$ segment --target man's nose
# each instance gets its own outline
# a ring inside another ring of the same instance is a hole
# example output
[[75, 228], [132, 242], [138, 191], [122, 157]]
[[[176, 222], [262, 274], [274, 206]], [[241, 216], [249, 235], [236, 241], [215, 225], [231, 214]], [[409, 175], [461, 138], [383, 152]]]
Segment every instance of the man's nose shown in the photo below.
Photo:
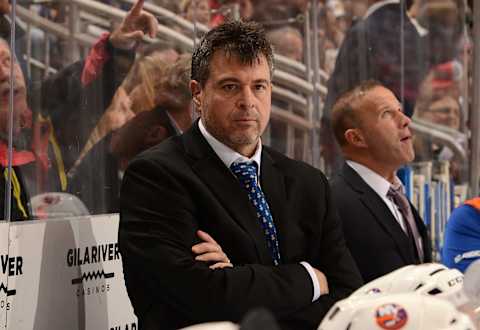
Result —
[[246, 86], [247, 87], [242, 88], [241, 92], [237, 101], [237, 106], [240, 108], [245, 109], [249, 109], [253, 107], [254, 107], [255, 101], [255, 96], [250, 87]]
[[402, 112], [400, 112], [400, 121], [401, 127], [407, 127], [411, 124], [411, 120], [412, 121], [410, 117], [406, 115]]

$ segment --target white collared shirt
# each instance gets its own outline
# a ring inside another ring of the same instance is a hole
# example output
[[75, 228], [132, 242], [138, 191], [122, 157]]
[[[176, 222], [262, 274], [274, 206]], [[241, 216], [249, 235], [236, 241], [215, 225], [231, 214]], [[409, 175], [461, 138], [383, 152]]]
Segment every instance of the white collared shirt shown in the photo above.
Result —
[[[201, 133], [207, 142], [229, 170], [232, 164], [238, 162], [256, 162], [258, 166], [258, 183], [260, 186], [261, 157], [262, 147], [261, 140], [259, 140], [255, 153], [251, 158], [247, 158], [224, 144], [217, 139], [207, 131], [201, 119], [197, 122]], [[312, 267], [308, 262], [302, 261], [300, 263], [307, 271], [311, 279], [313, 287], [313, 295], [312, 302], [317, 300], [320, 296], [320, 286], [318, 280]]]
[[199, 122], [199, 128], [201, 133], [218, 156], [229, 170], [230, 166], [234, 163], [243, 162], [256, 162], [258, 166], [258, 179], [260, 183], [261, 156], [262, 148], [261, 140], [259, 140], [256, 150], [254, 154], [251, 158], [247, 158], [229, 147], [217, 139], [208, 132], [203, 123], [201, 119]]
[[[367, 167], [363, 165], [356, 162], [350, 160], [346, 160], [346, 163], [368, 184], [377, 194], [382, 199], [389, 209], [396, 220], [402, 228], [404, 232], [407, 232], [402, 214], [399, 212], [398, 207], [391, 199], [386, 196], [390, 188], [391, 183], [383, 177], [378, 174]], [[395, 180], [399, 180], [397, 176]]]

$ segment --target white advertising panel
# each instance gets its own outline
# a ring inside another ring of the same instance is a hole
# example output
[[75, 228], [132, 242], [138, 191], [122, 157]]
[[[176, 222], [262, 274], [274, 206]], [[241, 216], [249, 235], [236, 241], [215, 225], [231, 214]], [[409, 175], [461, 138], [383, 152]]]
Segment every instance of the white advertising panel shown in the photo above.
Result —
[[13, 266], [8, 269], [8, 290], [15, 290], [15, 294], [6, 297], [10, 308], [7, 312], [7, 329], [12, 330], [66, 330], [104, 329], [109, 330], [136, 330], [138, 326], [125, 287], [121, 260], [117, 242], [119, 219], [117, 214], [60, 220], [15, 222], [10, 224], [10, 236], [9, 259]]
[[0, 259], [1, 263], [0, 282], [0, 329], [6, 329], [6, 314], [9, 307], [7, 297], [15, 293], [16, 292], [8, 289], [8, 275], [11, 262], [13, 265], [15, 261], [9, 262], [8, 249], [8, 245], [9, 223], [5, 221], [0, 221]]

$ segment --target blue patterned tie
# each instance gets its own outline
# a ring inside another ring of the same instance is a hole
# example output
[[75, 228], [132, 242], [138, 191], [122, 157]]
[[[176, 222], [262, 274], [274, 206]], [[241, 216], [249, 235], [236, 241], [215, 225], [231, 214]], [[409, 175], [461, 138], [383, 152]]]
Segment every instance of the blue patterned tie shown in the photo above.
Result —
[[247, 191], [249, 199], [255, 208], [257, 217], [260, 221], [266, 237], [267, 244], [272, 256], [275, 265], [279, 265], [281, 259], [280, 255], [276, 229], [273, 220], [271, 213], [263, 192], [258, 184], [257, 171], [257, 165], [254, 161], [250, 163], [233, 163], [230, 168], [238, 179], [243, 188]]

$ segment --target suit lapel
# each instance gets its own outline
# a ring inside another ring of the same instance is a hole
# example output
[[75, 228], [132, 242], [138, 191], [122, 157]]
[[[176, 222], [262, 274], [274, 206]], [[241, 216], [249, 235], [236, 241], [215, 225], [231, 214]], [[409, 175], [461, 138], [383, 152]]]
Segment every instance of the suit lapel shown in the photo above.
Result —
[[359, 198], [364, 205], [374, 217], [379, 224], [391, 238], [397, 247], [402, 257], [406, 263], [412, 263], [413, 257], [410, 252], [410, 245], [408, 237], [402, 229], [394, 217], [389, 209], [381, 198], [351, 167], [345, 164], [342, 170], [342, 175], [350, 186], [359, 193]]
[[286, 242], [285, 238], [287, 233], [285, 218], [286, 214], [286, 195], [285, 178], [283, 174], [275, 165], [274, 159], [269, 155], [267, 150], [263, 147], [261, 169], [261, 187], [266, 197], [273, 219], [275, 226], [277, 230], [280, 253], [284, 261], [287, 258], [285, 246]]
[[259, 260], [264, 264], [273, 264], [272, 258], [268, 250], [267, 245], [263, 231], [257, 219], [255, 210], [248, 198], [248, 195], [240, 185], [235, 177], [216, 154], [202, 135], [196, 122], [192, 128], [183, 135], [184, 143], [187, 155], [190, 157], [192, 169], [194, 172], [209, 188], [218, 200], [219, 204], [226, 209], [234, 221], [246, 231], [251, 236], [256, 248]]

